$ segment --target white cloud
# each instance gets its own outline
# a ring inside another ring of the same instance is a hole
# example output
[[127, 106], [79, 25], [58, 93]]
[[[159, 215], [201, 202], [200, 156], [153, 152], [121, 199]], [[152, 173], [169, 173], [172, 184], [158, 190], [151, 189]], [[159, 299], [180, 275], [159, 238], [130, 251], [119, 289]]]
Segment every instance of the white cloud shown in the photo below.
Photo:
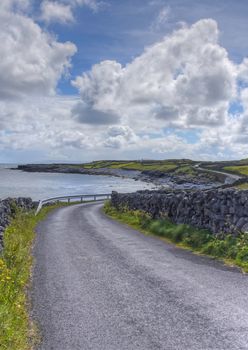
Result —
[[54, 94], [58, 81], [70, 66], [70, 58], [76, 51], [75, 45], [70, 42], [62, 43], [58, 42], [56, 38], [43, 31], [32, 19], [20, 14], [10, 12], [4, 12], [0, 11], [0, 50], [1, 54], [0, 67], [0, 99], [11, 98], [15, 98], [19, 96], [36, 94], [40, 95]]
[[160, 42], [146, 49], [143, 54], [124, 67], [114, 61], [105, 61], [93, 66], [91, 71], [76, 79], [73, 83], [80, 91], [82, 102], [88, 106], [88, 112], [92, 109], [118, 116], [125, 122], [139, 128], [155, 123], [156, 119], [160, 121], [160, 126], [167, 125], [178, 127], [197, 127], [203, 125], [213, 126], [221, 123], [226, 119], [229, 103], [236, 95], [236, 67], [229, 59], [226, 50], [218, 44], [218, 30], [216, 22], [210, 19], [206, 19], [198, 22], [190, 27], [186, 27], [176, 31], [166, 37]]
[[46, 0], [41, 3], [41, 19], [47, 23], [54, 22], [66, 23], [75, 21], [74, 20], [74, 19], [71, 6], [60, 3], [56, 1], [48, 1]]
[[72, 110], [73, 115], [75, 120], [76, 120], [81, 123], [98, 125], [103, 125], [114, 124], [118, 122], [119, 120], [120, 119], [109, 111], [102, 111], [94, 108], [93, 106], [89, 107], [86, 103], [82, 102], [78, 102], [74, 107]]
[[151, 30], [155, 31], [161, 29], [166, 22], [167, 22], [169, 18], [170, 12], [171, 11], [169, 6], [165, 6], [160, 9], [158, 14], [156, 18], [152, 23], [151, 26]]
[[25, 11], [30, 7], [31, 1], [32, 0], [1, 0], [0, 5], [0, 10], [3, 11]]
[[[165, 37], [162, 41], [147, 48], [141, 55], [125, 66], [113, 61], [104, 61], [93, 66], [92, 70], [75, 79], [72, 83], [79, 90], [81, 99], [79, 103], [87, 109], [87, 119], [79, 112], [76, 119], [81, 123], [90, 125], [103, 124], [100, 119], [94, 117], [95, 110], [102, 116], [110, 115], [116, 117], [105, 121], [110, 124], [120, 123], [120, 125], [110, 126], [102, 145], [116, 149], [135, 150], [139, 152], [145, 151], [156, 154], [174, 154], [187, 155], [197, 159], [201, 156], [212, 158], [230, 156], [234, 154], [245, 156], [244, 144], [248, 144], [248, 89], [241, 89], [240, 95], [237, 88], [237, 80], [247, 81], [247, 58], [239, 65], [235, 64], [229, 59], [227, 51], [219, 45], [219, 34], [217, 24], [214, 20], [206, 19], [197, 22], [190, 27], [186, 26]], [[199, 141], [191, 143], [176, 134], [164, 135], [153, 138], [150, 133], [161, 131], [166, 126], [179, 129], [197, 130]], [[230, 115], [229, 111], [230, 105], [239, 101], [245, 110], [243, 114]]]
[[80, 126], [71, 119], [70, 111], [77, 101], [77, 99], [73, 98], [60, 97], [46, 97], [34, 98], [31, 102], [28, 98], [22, 100], [21, 104], [17, 101], [0, 102], [0, 113], [1, 117], [0, 124], [0, 130], [2, 130], [0, 137], [0, 144], [2, 149], [6, 148], [19, 150], [32, 148], [39, 148], [47, 151], [57, 149], [70, 148], [90, 148], [93, 138], [86, 126]]
[[[45, 22], [48, 23], [56, 22], [64, 24], [67, 23], [74, 22], [75, 18], [74, 17], [74, 12], [77, 7], [84, 7], [88, 8], [94, 12], [98, 12], [102, 6], [107, 4], [101, 1], [91, 0], [56, 0], [58, 1], [52, 0], [43, 0], [40, 6], [41, 12], [40, 19]], [[27, 0], [21, 0], [24, 1], [29, 1]], [[14, 1], [16, 0], [11, 0]]]
[[132, 145], [133, 144], [137, 145], [139, 138], [129, 126], [121, 125], [117, 126], [112, 126], [108, 128], [107, 133], [107, 137], [105, 141], [104, 140], [104, 145], [105, 147], [114, 148], [119, 148]]
[[119, 118], [115, 110], [115, 105], [113, 105], [113, 101], [117, 98], [117, 92], [119, 87], [122, 74], [122, 68], [119, 63], [112, 61], [105, 61], [95, 65], [89, 73], [86, 73], [81, 76], [76, 78], [76, 80], [72, 82], [73, 86], [77, 87], [83, 100], [78, 105], [74, 111], [76, 118], [81, 122], [96, 124], [97, 122], [100, 124], [113, 124], [118, 121]]
[[243, 81], [248, 82], [248, 58], [245, 58], [239, 66], [238, 69], [238, 78]]
[[103, 1], [93, 0], [61, 0], [65, 3], [69, 4], [73, 7], [77, 7], [78, 6], [83, 7], [87, 7], [93, 11], [94, 12], [98, 12], [101, 8], [107, 4], [107, 3]]
[[94, 11], [96, 11], [97, 12], [102, 4], [103, 4], [103, 2], [95, 0], [72, 0], [74, 3], [80, 6], [84, 6], [88, 7]]
[[[188, 157], [197, 158], [224, 157], [227, 152], [241, 157], [245, 156], [248, 139], [248, 90], [240, 85], [237, 93], [237, 79], [247, 82], [247, 58], [239, 65], [235, 65], [229, 58], [227, 52], [218, 42], [218, 30], [216, 22], [210, 19], [200, 21], [191, 26], [187, 26], [175, 31], [159, 42], [145, 49], [143, 53], [125, 66], [115, 61], [104, 61], [93, 66], [91, 70], [76, 78], [72, 83], [79, 91], [78, 98], [60, 97], [56, 95], [56, 89], [59, 79], [70, 67], [70, 59], [77, 49], [72, 43], [60, 43], [57, 39], [44, 30], [23, 12], [26, 6], [15, 8], [16, 2], [12, 1], [12, 6], [0, 10], [0, 146], [1, 150], [12, 149], [16, 150], [41, 149], [49, 156], [55, 154], [61, 158], [72, 159], [72, 154], [83, 158], [118, 157], [124, 154], [126, 158], [153, 157]], [[180, 129], [189, 131], [197, 130], [197, 143], [178, 135]], [[229, 112], [230, 104], [236, 100], [243, 106], [244, 112], [232, 116]], [[167, 126], [175, 129], [169, 133], [163, 131]], [[63, 6], [73, 5], [63, 2]]]

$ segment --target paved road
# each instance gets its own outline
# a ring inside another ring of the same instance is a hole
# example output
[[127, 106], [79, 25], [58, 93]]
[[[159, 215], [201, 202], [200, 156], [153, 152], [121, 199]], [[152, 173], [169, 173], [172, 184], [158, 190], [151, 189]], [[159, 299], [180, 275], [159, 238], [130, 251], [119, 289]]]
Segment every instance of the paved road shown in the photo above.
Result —
[[39, 350], [155, 350], [159, 349], [172, 350], [223, 350], [248, 349], [248, 278], [236, 269], [226, 267], [219, 263], [204, 257], [200, 257], [174, 247], [158, 239], [144, 235], [107, 218], [101, 212], [101, 204], [88, 204], [62, 208], [55, 211], [37, 227], [37, 239], [34, 250], [36, 261], [33, 280], [33, 315], [40, 324], [43, 340]]
[[195, 168], [202, 171], [206, 172], [210, 172], [218, 174], [221, 174], [226, 176], [225, 184], [232, 184], [236, 181], [242, 178], [242, 176], [225, 172], [223, 171], [219, 171], [211, 169], [203, 168], [198, 164], [194, 166], [196, 167]]

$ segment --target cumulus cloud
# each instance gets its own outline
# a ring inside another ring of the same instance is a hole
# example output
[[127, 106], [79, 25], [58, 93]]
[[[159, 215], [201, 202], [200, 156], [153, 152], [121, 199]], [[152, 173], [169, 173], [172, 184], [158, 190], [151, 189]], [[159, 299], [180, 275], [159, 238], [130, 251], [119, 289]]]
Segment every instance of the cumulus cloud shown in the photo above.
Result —
[[47, 23], [54, 22], [66, 23], [75, 21], [74, 20], [74, 19], [71, 6], [60, 3], [56, 1], [46, 1], [48, 0], [41, 2], [41, 19]]
[[70, 42], [60, 43], [52, 36], [42, 30], [40, 26], [31, 19], [26, 16], [9, 11], [6, 12], [0, 11], [0, 49], [1, 53], [0, 68], [0, 99], [19, 97], [25, 95], [32, 95], [36, 94], [41, 95], [54, 94], [58, 81], [70, 66], [70, 58], [76, 53], [76, 46]]
[[[108, 128], [103, 145], [115, 149], [128, 149], [145, 150], [149, 152], [169, 154], [170, 150], [198, 158], [200, 153], [203, 157], [222, 157], [235, 155], [245, 156], [244, 144], [248, 144], [248, 89], [244, 89], [240, 81], [246, 83], [248, 78], [248, 62], [246, 57], [241, 64], [236, 64], [231, 61], [226, 50], [219, 43], [219, 30], [216, 22], [211, 19], [203, 19], [190, 26], [185, 26], [175, 31], [159, 42], [149, 47], [138, 57], [125, 66], [115, 61], [104, 61], [93, 66], [91, 70], [76, 78], [72, 83], [79, 91], [81, 99], [78, 106], [82, 105], [87, 111], [87, 118], [78, 115], [76, 106], [72, 113], [78, 122], [82, 124], [104, 124], [94, 114], [96, 109], [98, 113], [109, 114], [116, 117], [106, 121], [110, 124], [118, 123]], [[178, 136], [177, 133], [152, 138], [152, 133], [160, 131], [169, 126], [173, 130], [197, 130], [200, 139], [193, 143]], [[234, 102], [243, 106], [244, 112], [232, 114], [230, 108]]]
[[122, 74], [122, 68], [119, 63], [112, 61], [105, 61], [95, 65], [89, 73], [86, 73], [81, 76], [76, 78], [77, 79], [71, 83], [79, 90], [82, 100], [73, 111], [78, 121], [88, 123], [96, 124], [97, 122], [100, 124], [113, 124], [117, 122], [119, 118], [118, 114], [115, 109], [116, 107], [113, 102], [117, 96], [117, 92], [119, 87]]
[[248, 58], [245, 58], [239, 66], [238, 69], [238, 78], [243, 81], [248, 82]]
[[130, 144], [136, 144], [139, 140], [138, 136], [136, 135], [132, 129], [128, 126], [122, 125], [118, 125], [120, 126], [112, 126], [108, 128], [106, 140], [105, 139], [104, 145], [105, 147], [114, 148], [120, 148], [126, 146], [130, 146]]
[[[67, 72], [70, 67], [70, 59], [76, 51], [76, 46], [70, 42], [62, 43], [58, 42], [56, 38], [45, 31], [26, 14], [30, 5], [29, 1], [21, 0], [2, 0], [0, 6], [0, 49], [1, 53], [0, 68], [0, 150], [12, 149], [16, 150], [29, 149], [41, 149], [45, 150], [52, 149], [67, 142], [75, 130], [74, 144], [77, 139], [77, 144], [84, 143], [83, 131], [72, 123], [70, 111], [75, 103], [75, 98], [72, 102], [65, 97], [61, 99], [56, 96], [56, 87], [63, 74]], [[65, 137], [66, 129], [68, 129], [68, 135]]]
[[[98, 12], [105, 3], [95, 0], [56, 0], [58, 1], [50, 0], [43, 0], [40, 7], [41, 11], [40, 19], [47, 23], [56, 22], [64, 24], [69, 23], [74, 21], [74, 10], [78, 7], [84, 7], [88, 8], [94, 12]], [[21, 0], [24, 1], [29, 1], [27, 0]], [[16, 0], [11, 0], [14, 1]]]
[[78, 126], [78, 124], [72, 121], [70, 111], [78, 100], [74, 98], [54, 96], [55, 97], [44, 97], [36, 98], [31, 101], [27, 98], [23, 99], [21, 104], [17, 101], [12, 100], [7, 102], [0, 102], [0, 130], [2, 130], [0, 137], [1, 148], [15, 149], [18, 150], [33, 148], [38, 148], [49, 151], [50, 150], [67, 148], [90, 149], [94, 138], [90, 133], [90, 130], [83, 126]]
[[109, 111], [109, 113], [106, 109], [105, 111], [98, 110], [93, 107], [89, 107], [88, 105], [83, 102], [78, 102], [74, 107], [72, 110], [72, 113], [75, 119], [76, 120], [81, 123], [96, 125], [104, 125], [113, 124], [117, 123], [119, 119]]
[[[96, 157], [109, 155], [109, 148], [116, 157], [121, 154], [138, 157], [171, 156], [199, 158], [222, 157], [227, 152], [244, 157], [248, 140], [248, 91], [240, 81], [246, 83], [248, 78], [248, 62], [245, 58], [240, 65], [234, 63], [229, 59], [227, 51], [219, 44], [219, 34], [217, 23], [210, 19], [201, 20], [191, 26], [185, 26], [169, 35], [159, 42], [145, 49], [143, 53], [124, 66], [118, 62], [107, 60], [93, 66], [91, 70], [74, 79], [72, 85], [78, 89], [78, 97], [59, 97], [55, 91], [59, 80], [70, 67], [70, 60], [77, 48], [71, 43], [61, 43], [53, 36], [44, 30], [23, 12], [28, 8], [28, 1], [22, 1], [23, 5], [17, 9], [17, 1], [13, 0], [0, 11], [0, 48], [1, 52], [0, 73], [0, 149], [42, 149], [51, 154], [66, 155], [70, 160], [72, 153], [84, 158], [84, 155]], [[198, 137], [197, 142], [192, 142], [179, 133], [183, 130], [197, 130]], [[236, 101], [244, 107], [242, 112], [230, 115], [230, 105]], [[70, 0], [52, 3], [67, 6], [77, 6]], [[78, 5], [89, 5], [89, 2], [81, 1]], [[164, 132], [168, 126], [170, 133]]]
[[160, 42], [146, 49], [144, 53], [125, 66], [113, 61], [105, 61], [93, 66], [92, 70], [77, 78], [73, 83], [79, 90], [83, 103], [100, 111], [105, 112], [110, 110], [114, 114], [138, 125], [149, 123], [152, 124], [157, 118], [163, 126], [185, 127], [197, 127], [203, 124], [211, 126], [222, 123], [226, 116], [230, 100], [234, 99], [236, 95], [236, 80], [237, 70], [235, 66], [229, 59], [226, 50], [218, 44], [218, 30], [217, 23], [209, 18], [198, 22], [189, 27], [185, 27], [175, 31]]

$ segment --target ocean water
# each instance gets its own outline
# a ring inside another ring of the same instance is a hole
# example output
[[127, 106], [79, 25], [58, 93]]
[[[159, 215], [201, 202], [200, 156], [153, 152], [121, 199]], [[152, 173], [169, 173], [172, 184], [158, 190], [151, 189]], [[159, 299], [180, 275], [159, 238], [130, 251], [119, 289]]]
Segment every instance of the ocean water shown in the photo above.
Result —
[[11, 170], [10, 167], [16, 167], [12, 165], [2, 164], [0, 166], [0, 200], [9, 197], [30, 197], [34, 200], [46, 199], [50, 197], [67, 195], [88, 194], [94, 194], [110, 193], [115, 190], [121, 192], [130, 192], [138, 190], [149, 189], [154, 188], [154, 185], [143, 182], [130, 179], [124, 179], [116, 177], [73, 174], [47, 173], [30, 173], [17, 170]]

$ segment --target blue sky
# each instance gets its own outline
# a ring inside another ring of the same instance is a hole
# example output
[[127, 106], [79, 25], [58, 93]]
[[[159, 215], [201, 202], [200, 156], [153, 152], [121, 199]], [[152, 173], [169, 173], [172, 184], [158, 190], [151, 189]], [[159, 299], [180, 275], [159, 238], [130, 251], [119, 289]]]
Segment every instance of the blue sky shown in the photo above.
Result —
[[0, 6], [0, 48], [3, 58], [0, 68], [0, 162], [53, 161], [82, 161], [111, 158], [160, 158], [229, 159], [246, 157], [248, 129], [248, 62], [246, 58], [248, 50], [248, 2], [244, 0], [233, 1], [161, 0], [106, 1], [90, 0], [3, 0]]
[[[191, 24], [203, 18], [213, 18], [218, 22], [220, 33], [220, 42], [227, 50], [231, 59], [239, 64], [248, 53], [248, 42], [247, 38], [248, 26], [248, 4], [246, 0], [227, 0], [223, 1], [207, 0], [203, 1], [193, 0], [144, 1], [138, 0], [116, 1], [105, 2], [97, 13], [86, 7], [77, 8], [75, 15], [75, 23], [65, 25], [57, 23], [51, 23], [45, 27], [57, 35], [60, 41], [71, 41], [77, 45], [78, 52], [73, 56], [71, 74], [72, 78], [90, 69], [93, 65], [105, 60], [115, 60], [123, 64], [127, 64], [135, 57], [141, 54], [146, 46], [151, 45], [160, 40], [167, 34], [178, 28], [180, 22]], [[62, 80], [58, 86], [59, 93], [74, 94], [78, 91], [71, 87], [70, 79]], [[151, 28], [158, 16], [160, 11], [165, 7], [169, 9], [168, 19], [156, 28]], [[38, 11], [39, 7], [38, 1], [36, 11]], [[40, 24], [45, 25], [41, 20]]]

